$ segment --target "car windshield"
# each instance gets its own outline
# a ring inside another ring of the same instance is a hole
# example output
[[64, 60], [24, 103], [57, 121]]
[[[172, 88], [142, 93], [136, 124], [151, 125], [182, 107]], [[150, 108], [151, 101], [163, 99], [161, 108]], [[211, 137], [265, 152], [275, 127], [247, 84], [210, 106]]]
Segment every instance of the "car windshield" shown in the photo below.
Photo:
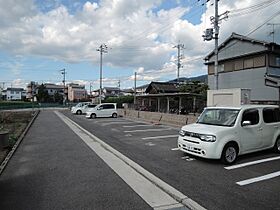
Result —
[[199, 118], [197, 122], [197, 123], [201, 124], [205, 124], [221, 126], [226, 126], [230, 127], [234, 125], [235, 122], [239, 112], [239, 110], [231, 109], [205, 109]]

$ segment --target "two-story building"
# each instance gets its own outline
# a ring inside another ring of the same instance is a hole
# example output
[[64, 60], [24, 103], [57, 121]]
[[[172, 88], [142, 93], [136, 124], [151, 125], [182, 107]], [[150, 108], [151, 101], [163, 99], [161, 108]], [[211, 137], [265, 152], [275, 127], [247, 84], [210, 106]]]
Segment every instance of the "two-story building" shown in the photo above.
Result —
[[[218, 89], [240, 88], [251, 89], [251, 101], [258, 103], [267, 103], [265, 102], [277, 103], [279, 96], [278, 89], [266, 86], [264, 78], [265, 74], [280, 75], [280, 45], [264, 41], [254, 39], [234, 33], [221, 44], [218, 49]], [[214, 62], [215, 56], [214, 51], [205, 57], [205, 63], [208, 67], [208, 84], [210, 89], [214, 89]]]
[[71, 83], [67, 85], [68, 100], [72, 102], [77, 101], [82, 101], [87, 99], [87, 92], [84, 85], [74, 84], [75, 83]]
[[26, 91], [22, 88], [7, 88], [7, 89], [2, 92], [2, 93], [4, 100], [10, 101], [15, 100], [24, 100], [26, 97]]

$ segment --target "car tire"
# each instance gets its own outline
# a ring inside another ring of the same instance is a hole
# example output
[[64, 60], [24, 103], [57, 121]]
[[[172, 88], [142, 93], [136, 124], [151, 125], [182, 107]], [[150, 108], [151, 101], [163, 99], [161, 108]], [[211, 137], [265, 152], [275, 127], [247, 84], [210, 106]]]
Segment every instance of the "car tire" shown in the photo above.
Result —
[[92, 119], [96, 118], [96, 114], [92, 113], [94, 114], [91, 114], [91, 118], [94, 118]]
[[117, 118], [117, 113], [113, 113], [112, 116], [113, 118]]
[[236, 160], [238, 155], [238, 146], [237, 148], [236, 144], [232, 143], [227, 143], [229, 144], [226, 144], [222, 152], [221, 159], [224, 164], [229, 165], [233, 164]]
[[276, 141], [274, 146], [274, 150], [276, 153], [280, 153], [280, 136], [279, 136]]
[[82, 111], [81, 110], [77, 110], [76, 113], [77, 115], [81, 115], [82, 113]]

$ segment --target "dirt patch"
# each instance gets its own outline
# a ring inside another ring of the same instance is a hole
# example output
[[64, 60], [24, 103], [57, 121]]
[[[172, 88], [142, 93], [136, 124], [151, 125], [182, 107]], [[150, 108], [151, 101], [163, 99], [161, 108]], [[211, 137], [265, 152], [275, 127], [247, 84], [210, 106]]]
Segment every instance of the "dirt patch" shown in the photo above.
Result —
[[30, 111], [11, 111], [7, 112], [0, 112], [0, 131], [8, 131], [9, 133], [9, 145], [7, 148], [0, 150], [0, 163], [2, 162], [8, 153], [16, 142], [27, 126], [33, 117], [33, 113]]

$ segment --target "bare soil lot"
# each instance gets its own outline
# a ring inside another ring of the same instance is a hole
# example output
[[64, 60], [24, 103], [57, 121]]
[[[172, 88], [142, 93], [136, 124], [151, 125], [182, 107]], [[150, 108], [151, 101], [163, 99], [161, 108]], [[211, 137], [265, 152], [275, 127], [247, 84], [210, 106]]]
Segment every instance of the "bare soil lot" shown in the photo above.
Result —
[[9, 133], [9, 147], [6, 148], [2, 150], [0, 150], [0, 163], [2, 162], [19, 137], [33, 117], [32, 112], [30, 111], [12, 111], [6, 112], [2, 111], [4, 112], [0, 112], [0, 131], [8, 131]]

